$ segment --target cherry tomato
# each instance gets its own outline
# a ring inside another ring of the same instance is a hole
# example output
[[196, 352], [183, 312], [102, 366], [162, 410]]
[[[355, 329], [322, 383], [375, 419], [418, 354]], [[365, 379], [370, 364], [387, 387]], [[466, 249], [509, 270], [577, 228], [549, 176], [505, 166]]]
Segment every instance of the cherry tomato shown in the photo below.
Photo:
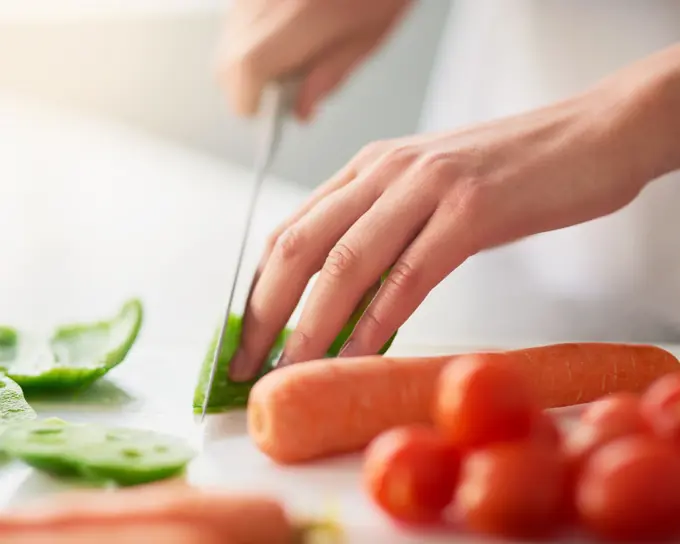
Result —
[[451, 503], [459, 478], [461, 456], [457, 449], [444, 439], [433, 429], [417, 426], [391, 429], [378, 436], [368, 447], [366, 451], [363, 470], [364, 484], [375, 503], [396, 520], [408, 523], [425, 523], [438, 520], [445, 508]]
[[522, 378], [508, 366], [498, 362], [493, 354], [464, 356], [449, 364], [441, 373], [437, 389], [433, 418], [443, 435], [462, 450], [475, 449], [492, 443], [526, 439], [531, 432], [534, 416], [539, 407], [528, 386]]
[[565, 511], [566, 467], [563, 459], [553, 448], [531, 441], [496, 444], [470, 453], [463, 463], [460, 483], [456, 497], [456, 507], [466, 526], [474, 531], [499, 537], [514, 538], [544, 537], [558, 528], [564, 519]]
[[581, 414], [580, 421], [584, 423], [598, 423], [603, 420], [607, 420], [613, 417], [618, 420], [621, 413], [634, 414], [634, 416], [642, 420], [640, 408], [641, 396], [628, 392], [618, 392], [606, 396], [588, 405]]
[[678, 535], [680, 528], [680, 459], [671, 446], [655, 437], [639, 435], [622, 438], [606, 445], [593, 454], [586, 463], [576, 488], [576, 506], [583, 525], [596, 536], [610, 540], [649, 542]]
[[566, 437], [564, 447], [573, 469], [577, 471], [587, 457], [600, 447], [614, 440], [628, 435], [651, 434], [651, 430], [643, 417], [639, 398], [633, 395], [625, 394], [613, 394], [594, 403], [586, 409], [577, 425]]
[[532, 426], [530, 433], [530, 438], [544, 445], [556, 448], [560, 447], [563, 439], [561, 431], [554, 418], [550, 413], [543, 411], [537, 411], [534, 415]]
[[654, 382], [643, 395], [641, 403], [641, 410], [643, 415], [656, 435], [665, 440], [672, 442], [675, 446], [680, 448], [680, 373], [666, 374]]

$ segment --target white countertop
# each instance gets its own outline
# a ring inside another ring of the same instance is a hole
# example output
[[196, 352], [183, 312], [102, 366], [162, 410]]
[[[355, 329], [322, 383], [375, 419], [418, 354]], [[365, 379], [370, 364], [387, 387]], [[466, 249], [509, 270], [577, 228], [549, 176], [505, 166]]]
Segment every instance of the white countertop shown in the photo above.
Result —
[[[127, 296], [137, 295], [145, 302], [146, 317], [142, 332], [126, 361], [77, 401], [33, 404], [41, 417], [54, 415], [74, 421], [92, 420], [158, 429], [186, 436], [200, 445], [191, 405], [197, 371], [224, 304], [244, 211], [247, 171], [145, 138], [124, 128], [56, 115], [0, 97], [0, 245], [4, 262], [0, 270], [0, 322], [37, 330], [59, 323], [101, 318], [113, 313]], [[202, 453], [190, 467], [189, 478], [198, 485], [218, 485], [230, 489], [258, 489], [282, 497], [294, 512], [323, 514], [334, 509], [345, 524], [348, 543], [482, 542], [477, 538], [411, 534], [396, 530], [366, 499], [359, 484], [359, 458], [355, 456], [294, 468], [276, 467], [254, 448], [245, 431], [243, 413], [209, 417], [207, 439], [200, 442]], [[303, 191], [279, 181], [270, 181], [264, 196], [245, 269], [254, 267], [266, 233], [304, 197]], [[0, 468], [0, 505], [15, 503], [64, 489], [64, 485], [15, 462]], [[447, 353], [462, 350], [463, 346], [411, 346], [394, 343], [393, 355]]]

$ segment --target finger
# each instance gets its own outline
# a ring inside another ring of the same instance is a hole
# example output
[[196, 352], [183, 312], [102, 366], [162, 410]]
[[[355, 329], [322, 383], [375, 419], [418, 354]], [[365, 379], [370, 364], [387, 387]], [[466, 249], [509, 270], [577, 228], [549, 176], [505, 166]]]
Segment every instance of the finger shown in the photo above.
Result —
[[422, 303], [432, 289], [471, 255], [475, 253], [468, 221], [465, 214], [453, 218], [450, 213], [438, 209], [422, 231], [403, 253], [392, 268], [385, 281], [357, 324], [354, 330], [340, 354], [343, 358], [367, 354], [375, 354]]
[[347, 321], [366, 292], [394, 262], [425, 223], [434, 210], [436, 203], [431, 195], [415, 188], [407, 194], [395, 187], [393, 191], [385, 193], [370, 210], [355, 223], [330, 251], [303, 311], [298, 325], [287, 341], [284, 353], [279, 364], [284, 365], [322, 357]]
[[256, 375], [274, 344], [277, 336], [287, 323], [296, 307], [310, 279], [320, 268], [331, 247], [358, 218], [368, 210], [376, 197], [372, 186], [358, 183], [356, 186], [348, 185], [322, 200], [297, 222], [291, 225], [278, 239], [252, 291], [243, 325], [240, 348], [233, 358], [230, 367], [231, 378], [241, 381], [250, 379]]
[[325, 56], [311, 70], [306, 76], [299, 90], [296, 102], [295, 111], [299, 119], [306, 121], [313, 117], [318, 103], [331, 94], [353, 72], [355, 68], [365, 60], [377, 46], [380, 40], [381, 33], [373, 33], [369, 35], [355, 37], [350, 41], [341, 45]]
[[325, 198], [348, 184], [355, 179], [360, 171], [372, 171], [370, 166], [380, 156], [389, 144], [385, 142], [375, 142], [364, 148], [358, 153], [328, 181], [316, 188], [299, 209], [276, 228], [269, 238], [265, 248], [264, 254], [259, 263], [257, 275], [261, 273], [280, 235], [304, 216]]

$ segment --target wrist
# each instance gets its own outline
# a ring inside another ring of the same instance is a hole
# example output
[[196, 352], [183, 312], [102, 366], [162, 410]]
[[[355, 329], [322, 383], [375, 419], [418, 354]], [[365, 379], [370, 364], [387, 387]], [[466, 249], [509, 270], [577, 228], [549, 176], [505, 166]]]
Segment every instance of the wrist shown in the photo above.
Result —
[[642, 187], [653, 180], [680, 167], [680, 47], [676, 46], [655, 54], [627, 68], [603, 81], [590, 93], [597, 96], [600, 118], [603, 122], [603, 136], [607, 141], [612, 164], [620, 166], [619, 175]]

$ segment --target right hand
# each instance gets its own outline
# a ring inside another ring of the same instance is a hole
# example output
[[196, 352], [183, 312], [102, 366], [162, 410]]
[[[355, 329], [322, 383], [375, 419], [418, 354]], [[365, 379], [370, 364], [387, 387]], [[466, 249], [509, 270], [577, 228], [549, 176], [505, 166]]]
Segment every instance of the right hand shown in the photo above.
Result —
[[330, 94], [381, 43], [413, 0], [234, 0], [228, 20], [226, 37], [227, 42], [221, 67], [221, 77], [233, 110], [240, 115], [251, 116], [257, 112], [263, 87], [272, 80], [299, 73], [303, 76], [295, 107], [296, 116], [303, 121], [312, 117], [319, 102]]

